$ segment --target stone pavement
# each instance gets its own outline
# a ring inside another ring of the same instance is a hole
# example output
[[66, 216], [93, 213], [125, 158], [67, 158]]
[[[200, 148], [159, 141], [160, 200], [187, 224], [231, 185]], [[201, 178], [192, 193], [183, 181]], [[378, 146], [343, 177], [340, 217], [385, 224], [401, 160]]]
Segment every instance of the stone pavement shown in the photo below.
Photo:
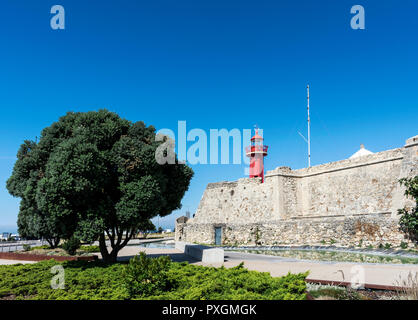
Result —
[[369, 285], [386, 286], [398, 286], [398, 281], [407, 277], [410, 272], [414, 274], [418, 273], [418, 265], [394, 264], [373, 264], [342, 262], [304, 261], [295, 259], [264, 255], [235, 252], [225, 252], [225, 262], [216, 264], [205, 264], [199, 261], [194, 260], [184, 255], [181, 251], [174, 249], [164, 249], [142, 248], [133, 246], [122, 249], [119, 255], [120, 260], [128, 260], [141, 251], [152, 257], [157, 257], [161, 255], [169, 255], [174, 262], [187, 261], [191, 264], [219, 267], [223, 265], [226, 267], [233, 267], [239, 265], [242, 261], [247, 269], [265, 272], [269, 272], [272, 276], [277, 277], [285, 275], [289, 272], [296, 273], [310, 271], [307, 279], [324, 280], [337, 282], [352, 282], [357, 283], [356, 279], [361, 277], [364, 273], [364, 282]]
[[0, 265], [8, 265], [17, 264], [21, 264], [36, 263], [36, 261], [30, 261], [16, 260], [12, 260], [0, 259]]

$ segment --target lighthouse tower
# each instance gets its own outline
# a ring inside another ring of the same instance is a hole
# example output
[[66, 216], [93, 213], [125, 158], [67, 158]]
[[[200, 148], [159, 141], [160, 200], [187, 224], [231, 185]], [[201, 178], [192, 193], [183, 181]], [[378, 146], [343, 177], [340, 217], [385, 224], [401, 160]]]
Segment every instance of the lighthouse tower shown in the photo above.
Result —
[[268, 146], [263, 145], [263, 139], [258, 133], [258, 127], [255, 134], [251, 139], [251, 145], [246, 148], [246, 154], [250, 159], [250, 178], [257, 177], [261, 177], [264, 183], [264, 163], [263, 159], [267, 154]]

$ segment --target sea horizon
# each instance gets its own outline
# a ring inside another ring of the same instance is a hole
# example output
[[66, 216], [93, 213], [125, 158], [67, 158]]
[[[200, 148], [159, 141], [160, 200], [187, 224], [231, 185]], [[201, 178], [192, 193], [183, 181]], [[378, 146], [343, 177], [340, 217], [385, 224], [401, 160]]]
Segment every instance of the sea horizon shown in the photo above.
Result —
[[17, 232], [17, 228], [18, 230], [17, 226], [9, 225], [0, 225], [0, 234], [4, 232], [6, 232], [14, 234], [18, 233]]

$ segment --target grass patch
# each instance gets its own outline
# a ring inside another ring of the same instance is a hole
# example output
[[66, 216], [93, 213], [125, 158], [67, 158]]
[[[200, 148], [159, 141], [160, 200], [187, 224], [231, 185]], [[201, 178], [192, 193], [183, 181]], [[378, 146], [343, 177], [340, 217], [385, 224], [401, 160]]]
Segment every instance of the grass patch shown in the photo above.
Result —
[[316, 300], [369, 300], [369, 298], [355, 290], [345, 287], [341, 287], [328, 285], [310, 284], [309, 283], [308, 288], [309, 294]]
[[322, 289], [315, 290], [309, 292], [313, 298], [318, 299], [324, 299], [324, 300], [328, 298], [335, 300], [364, 300], [364, 296], [363, 298], [359, 293], [345, 289], [335, 288], [324, 288]]
[[46, 249], [46, 250], [50, 248], [49, 245], [43, 245], [39, 246], [37, 246], [29, 247], [31, 248], [27, 251], [41, 250]]
[[[69, 253], [60, 246], [56, 248], [51, 248], [47, 245], [41, 245], [43, 246], [38, 246], [30, 247], [25, 250], [21, 251], [17, 251], [16, 253], [26, 253], [42, 255], [48, 255], [52, 257], [55, 256], [71, 256]], [[99, 246], [91, 245], [83, 245], [73, 253], [76, 256], [88, 256], [92, 254], [93, 253], [97, 253], [101, 252]]]
[[91, 253], [99, 253], [100, 251], [100, 247], [96, 245], [82, 245], [79, 250], [84, 252]]

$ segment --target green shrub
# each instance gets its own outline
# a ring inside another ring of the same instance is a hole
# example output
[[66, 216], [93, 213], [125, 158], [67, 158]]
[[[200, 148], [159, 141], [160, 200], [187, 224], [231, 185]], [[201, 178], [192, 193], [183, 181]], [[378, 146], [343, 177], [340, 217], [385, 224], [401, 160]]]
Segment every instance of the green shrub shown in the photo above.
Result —
[[[0, 265], [0, 298], [13, 295], [17, 299], [66, 300], [114, 300], [137, 299], [190, 299], [221, 300], [260, 299], [297, 300], [306, 299], [306, 286], [305, 279], [308, 273], [300, 274], [290, 274], [276, 279], [266, 272], [250, 271], [244, 268], [242, 264], [234, 268], [220, 268], [199, 266], [182, 263], [171, 262], [167, 257], [155, 259], [139, 256], [128, 264], [124, 263], [107, 264], [103, 262], [69, 261], [61, 263], [53, 260], [39, 262], [34, 264]], [[65, 289], [51, 289], [51, 279], [55, 276], [51, 272], [51, 268], [60, 263], [65, 269]], [[130, 280], [134, 281], [133, 285], [128, 284]]]
[[407, 249], [408, 248], [408, 244], [409, 243], [405, 242], [402, 241], [400, 245], [401, 248], [403, 249]]
[[288, 275], [280, 278], [273, 278], [269, 273], [265, 272], [250, 271], [244, 268], [242, 263], [236, 267], [228, 269], [224, 267], [217, 268], [192, 265], [185, 263], [173, 263], [168, 273], [169, 280], [172, 285], [176, 289], [158, 296], [152, 296], [147, 298], [152, 299], [166, 299], [207, 300], [238, 300], [247, 299], [256, 300], [301, 300], [306, 299], [306, 286], [305, 279], [308, 273], [294, 275], [289, 273]]
[[385, 243], [384, 248], [386, 249], [390, 249], [391, 248], [391, 244], [389, 243]]
[[148, 258], [144, 252], [141, 252], [139, 256], [136, 256], [130, 260], [124, 271], [124, 280], [126, 288], [131, 296], [140, 295], [145, 295], [143, 296], [158, 294], [168, 289], [170, 285], [167, 274], [170, 267], [171, 261], [168, 256], [162, 256], [156, 259]]
[[23, 244], [22, 247], [23, 247], [23, 251], [30, 251], [31, 250], [31, 246], [28, 244]]
[[[60, 263], [52, 259], [47, 261], [42, 261], [34, 264], [0, 265], [0, 298], [6, 296], [15, 295], [17, 299], [56, 300], [115, 300], [128, 299], [129, 295], [123, 285], [122, 273], [123, 265], [119, 264], [109, 265], [102, 262], [97, 262], [73, 261]], [[51, 289], [51, 281], [54, 276], [51, 272], [51, 268], [59, 264], [63, 265], [65, 272], [65, 289]]]
[[100, 252], [100, 247], [95, 245], [83, 245], [80, 247], [80, 251], [81, 250], [85, 252], [92, 253], [96, 253]]
[[404, 232], [409, 238], [417, 244], [418, 242], [418, 176], [411, 178], [404, 178], [399, 180], [401, 185], [405, 186], [405, 196], [412, 198], [415, 202], [415, 207], [411, 208], [404, 207], [403, 209], [399, 209], [397, 213], [401, 215], [399, 222], [400, 230]]
[[31, 251], [41, 249], [50, 249], [50, 246], [48, 245], [43, 245], [39, 246], [35, 246], [30, 248]]
[[75, 255], [78, 248], [79, 249], [81, 245], [81, 244], [79, 239], [75, 237], [72, 237], [63, 243], [62, 248], [70, 255]]

